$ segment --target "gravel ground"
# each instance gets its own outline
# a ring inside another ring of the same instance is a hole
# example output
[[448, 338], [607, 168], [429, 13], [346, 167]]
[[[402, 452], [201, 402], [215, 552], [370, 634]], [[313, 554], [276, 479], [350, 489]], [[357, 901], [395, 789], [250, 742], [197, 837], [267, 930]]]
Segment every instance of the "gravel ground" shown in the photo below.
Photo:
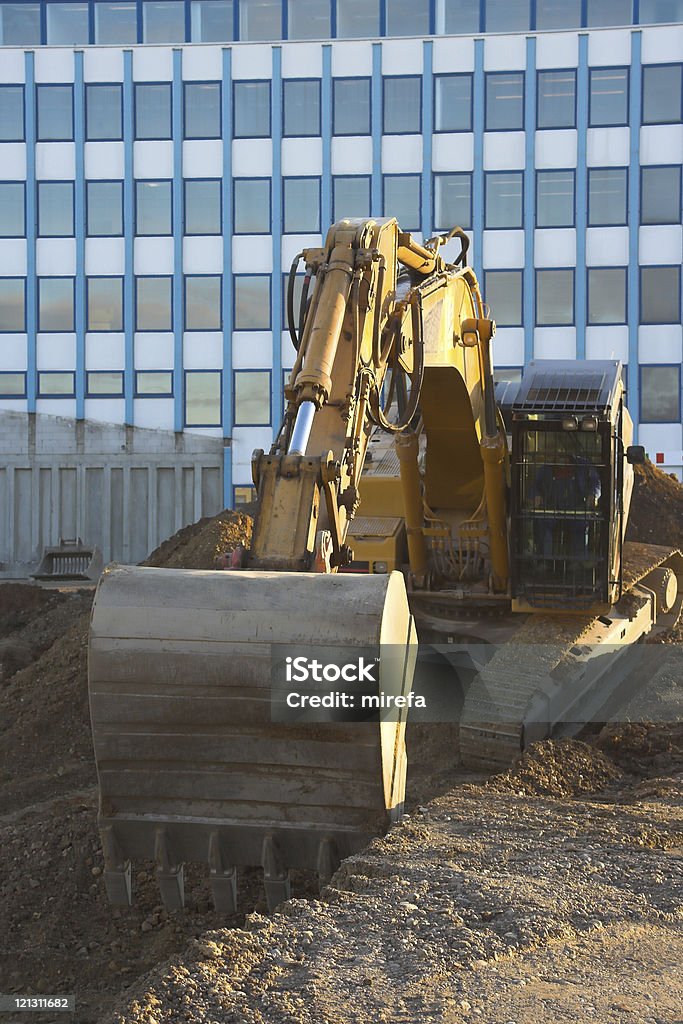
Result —
[[[528, 766], [523, 778], [514, 771], [490, 784], [465, 784], [424, 806], [361, 854], [346, 860], [320, 900], [291, 900], [272, 918], [249, 914], [244, 929], [209, 931], [191, 944], [182, 958], [165, 965], [140, 983], [107, 1024], [338, 1024], [354, 1021], [428, 1022], [472, 1020], [501, 1024], [507, 1021], [569, 1020], [681, 1022], [683, 979], [679, 967], [683, 944], [683, 772], [674, 772], [659, 786], [628, 781], [600, 796], [558, 799], [528, 795]], [[550, 1015], [539, 1017], [540, 1000]], [[629, 985], [620, 983], [626, 966]]]

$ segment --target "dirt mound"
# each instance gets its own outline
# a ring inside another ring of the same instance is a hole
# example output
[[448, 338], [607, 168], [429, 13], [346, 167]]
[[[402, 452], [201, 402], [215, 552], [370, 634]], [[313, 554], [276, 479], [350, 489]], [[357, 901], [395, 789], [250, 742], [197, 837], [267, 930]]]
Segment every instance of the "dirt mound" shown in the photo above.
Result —
[[53, 608], [64, 600], [65, 595], [57, 591], [48, 591], [36, 585], [16, 583], [0, 585], [0, 637], [6, 636], [10, 633], [23, 627], [40, 613], [44, 614]]
[[603, 752], [581, 741], [564, 739], [560, 740], [548, 740], [532, 744], [510, 771], [494, 777], [487, 785], [497, 792], [512, 791], [519, 795], [573, 796], [583, 793], [596, 793], [612, 785], [622, 777], [622, 772]]
[[166, 568], [201, 569], [213, 569], [215, 558], [234, 548], [240, 543], [247, 545], [250, 541], [253, 521], [251, 516], [242, 512], [227, 509], [213, 517], [204, 517], [197, 522], [182, 529], [162, 544], [141, 564], [147, 566]]
[[595, 741], [597, 747], [601, 750], [615, 763], [630, 773], [643, 776], [651, 774], [653, 769], [670, 770], [678, 768], [683, 770], [683, 722], [660, 723], [644, 722], [633, 722], [629, 723], [605, 726]]
[[74, 785], [91, 784], [95, 782], [87, 690], [87, 634], [89, 617], [86, 613], [81, 615], [61, 637], [31, 665], [16, 673], [3, 692], [0, 722], [0, 773], [0, 812], [55, 795]]
[[635, 467], [635, 481], [630, 513], [626, 536], [627, 540], [675, 547], [683, 549], [683, 485], [674, 478], [658, 469], [655, 465], [648, 461], [643, 464]]

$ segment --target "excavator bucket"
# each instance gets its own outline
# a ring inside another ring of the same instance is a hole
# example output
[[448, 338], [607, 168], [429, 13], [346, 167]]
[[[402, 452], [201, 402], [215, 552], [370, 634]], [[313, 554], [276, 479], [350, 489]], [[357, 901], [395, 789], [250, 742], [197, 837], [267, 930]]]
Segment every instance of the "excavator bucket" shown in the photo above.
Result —
[[[155, 860], [161, 895], [168, 909], [178, 909], [184, 902], [183, 862], [208, 863], [215, 907], [226, 914], [236, 910], [236, 868], [262, 865], [269, 908], [289, 897], [289, 868], [314, 869], [326, 883], [342, 858], [360, 850], [373, 836], [383, 833], [401, 813], [405, 787], [405, 712], [382, 716], [376, 721], [283, 721], [273, 711], [272, 671], [279, 652], [300, 648], [325, 660], [328, 651], [373, 652], [379, 663], [379, 691], [409, 695], [417, 640], [401, 574], [350, 576], [336, 574], [190, 571], [132, 567], [109, 567], [100, 580], [93, 607], [89, 651], [89, 695], [100, 792], [99, 823], [105, 859], [105, 882], [111, 902], [131, 903], [131, 860]], [[340, 689], [339, 683], [319, 682], [321, 694]]]
[[85, 544], [79, 539], [70, 540], [61, 539], [59, 545], [46, 547], [43, 552], [41, 560], [35, 572], [31, 574], [34, 579], [47, 581], [72, 580], [96, 581], [102, 572], [104, 565], [102, 553], [98, 547]]

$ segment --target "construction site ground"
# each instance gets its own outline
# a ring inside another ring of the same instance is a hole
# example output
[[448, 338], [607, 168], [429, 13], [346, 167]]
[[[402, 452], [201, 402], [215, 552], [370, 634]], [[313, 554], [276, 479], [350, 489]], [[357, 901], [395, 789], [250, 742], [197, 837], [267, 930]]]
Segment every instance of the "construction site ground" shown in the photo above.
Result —
[[[547, 741], [530, 750], [510, 772], [490, 779], [465, 775], [458, 766], [457, 733], [453, 726], [414, 726], [407, 731], [410, 763], [407, 818], [344, 865], [320, 896], [313, 876], [293, 875], [293, 900], [267, 918], [260, 871], [247, 871], [240, 877], [238, 915], [219, 919], [211, 908], [205, 868], [188, 867], [186, 911], [171, 916], [162, 908], [152, 864], [136, 865], [134, 907], [112, 910], [105, 898], [96, 814], [96, 778], [90, 737], [86, 666], [88, 617], [92, 591], [45, 591], [31, 584], [0, 584], [0, 993], [77, 995], [76, 1021], [88, 1024], [343, 1022], [479, 1021], [492, 1024], [562, 1021], [683, 1023], [683, 700], [683, 682], [675, 667], [661, 673], [661, 699], [668, 713], [657, 721], [612, 724], [578, 740]], [[683, 487], [649, 465], [638, 473], [630, 531], [633, 541], [683, 546]], [[182, 531], [147, 559], [150, 564], [211, 569], [215, 555], [249, 537], [249, 515], [227, 512]], [[50, 1014], [22, 1014], [20, 1020], [50, 1022]], [[676, 645], [682, 639], [679, 627], [663, 639]]]

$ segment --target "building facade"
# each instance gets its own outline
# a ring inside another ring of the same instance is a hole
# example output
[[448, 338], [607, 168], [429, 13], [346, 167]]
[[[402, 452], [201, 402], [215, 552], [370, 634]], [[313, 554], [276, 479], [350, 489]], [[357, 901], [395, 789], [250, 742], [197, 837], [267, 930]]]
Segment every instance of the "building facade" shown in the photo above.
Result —
[[[642, 445], [669, 471], [681, 470], [681, 314], [683, 114], [683, 0], [232, 0], [31, 0], [0, 4], [0, 412], [60, 418], [75, 434], [82, 424], [107, 424], [134, 461], [135, 438], [169, 437], [161, 446], [171, 469], [179, 435], [197, 435], [188, 451], [205, 450], [212, 475], [221, 450], [221, 479], [183, 507], [204, 513], [249, 498], [251, 449], [268, 447], [282, 412], [283, 377], [294, 359], [284, 326], [284, 281], [293, 258], [303, 247], [320, 245], [329, 224], [341, 216], [392, 216], [423, 240], [458, 223], [471, 233], [471, 258], [498, 326], [494, 352], [499, 375], [515, 375], [530, 358], [620, 358], [625, 366], [629, 404]], [[103, 526], [115, 513], [92, 511], [85, 476], [74, 494], [73, 530], [104, 546], [106, 557], [129, 557], [140, 541], [113, 545]], [[8, 522], [17, 522], [17, 490], [7, 472], [0, 476], [0, 558], [8, 568], [20, 561]], [[25, 552], [64, 535], [55, 490], [47, 532], [24, 541]], [[131, 488], [121, 499], [132, 508], [141, 500]], [[36, 502], [37, 479], [20, 500]], [[180, 509], [167, 520], [181, 526], [187, 515]]]

